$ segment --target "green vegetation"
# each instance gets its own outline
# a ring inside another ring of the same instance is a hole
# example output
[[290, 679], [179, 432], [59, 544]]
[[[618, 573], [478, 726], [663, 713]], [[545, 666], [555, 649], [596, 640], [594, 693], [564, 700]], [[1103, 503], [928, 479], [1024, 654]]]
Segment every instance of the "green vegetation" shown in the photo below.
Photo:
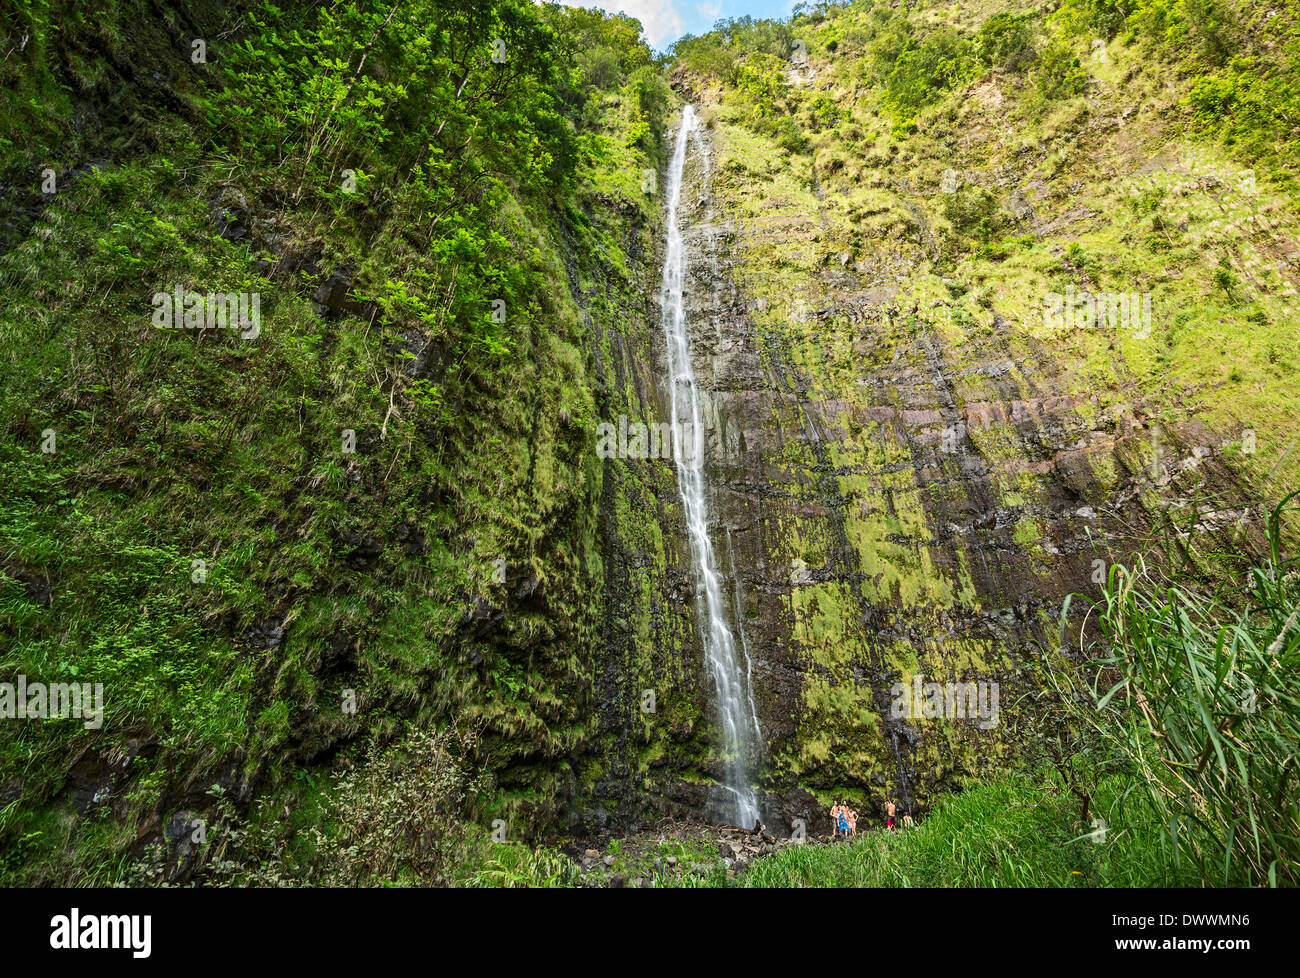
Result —
[[1081, 824], [1067, 794], [1048, 779], [1039, 782], [1017, 778], [974, 788], [944, 800], [914, 828], [891, 834], [880, 829], [863, 831], [850, 843], [786, 845], [772, 856], [758, 861], [738, 881], [744, 887], [1129, 887], [1194, 885], [1195, 875], [1177, 867], [1149, 818], [1150, 812], [1134, 802], [1130, 784], [1119, 777], [1104, 783], [1098, 795], [1097, 823]]
[[1058, 687], [1072, 723], [1089, 732], [1100, 755], [1132, 772], [1133, 784], [1161, 835], [1160, 849], [1175, 853], [1199, 880], [1224, 886], [1296, 885], [1300, 880], [1300, 806], [1295, 761], [1300, 712], [1300, 561], [1283, 550], [1282, 517], [1300, 491], [1285, 498], [1270, 515], [1268, 559], [1248, 569], [1246, 593], [1217, 594], [1189, 579], [1165, 579], [1140, 559], [1135, 573], [1114, 566], [1103, 599], [1095, 605], [1111, 647], [1095, 662], [1085, 697], [1066, 682]]
[[[0, 662], [6, 677], [103, 682], [106, 714], [102, 734], [68, 721], [0, 726], [0, 838], [19, 841], [3, 869], [12, 882], [72, 882], [114, 873], [141, 830], [186, 809], [209, 810], [215, 784], [245, 818], [251, 795], [266, 796], [268, 811], [314, 812], [335, 771], [414, 730], [470, 720], [482, 726], [478, 762], [494, 772], [522, 754], [543, 760], [468, 801], [465, 817], [507, 816], [516, 835], [554, 817], [556, 795], [579, 791], [570, 760], [597, 739], [591, 678], [606, 668], [600, 631], [605, 601], [619, 600], [625, 614], [648, 615], [652, 596], [616, 594], [600, 561], [655, 546], [654, 506], [630, 511], [595, 545], [595, 508], [605, 474], [589, 450], [598, 414], [630, 397], [592, 365], [614, 361], [611, 339], [645, 323], [635, 315], [656, 206], [640, 175], [657, 167], [671, 95], [628, 18], [513, 1], [471, 11], [459, 3], [288, 9], [264, 3], [236, 24], [223, 4], [197, 5], [189, 22], [130, 3], [33, 5], [10, 30], [4, 111], [29, 137], [6, 145], [0, 167], [13, 194], [0, 235], [0, 335], [15, 354], [3, 363], [0, 531]], [[259, 335], [153, 328], [151, 297], [174, 289], [259, 295]], [[123, 58], [159, 84], [140, 86], [114, 68]], [[306, 830], [308, 816], [275, 826], [284, 841]], [[208, 38], [206, 63], [190, 60], [194, 32]], [[646, 633], [631, 658], [657, 654]], [[41, 193], [45, 168], [56, 172], [55, 193]], [[641, 478], [611, 465], [609, 478]]]

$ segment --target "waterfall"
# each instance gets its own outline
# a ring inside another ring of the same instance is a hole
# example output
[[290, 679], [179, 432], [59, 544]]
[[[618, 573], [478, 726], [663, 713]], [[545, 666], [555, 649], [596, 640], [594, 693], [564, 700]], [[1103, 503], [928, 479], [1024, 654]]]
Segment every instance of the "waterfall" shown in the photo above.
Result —
[[748, 678], [748, 655], [742, 669], [739, 652], [725, 611], [723, 592], [708, 528], [708, 502], [701, 409], [690, 352], [689, 334], [683, 300], [686, 259], [678, 215], [688, 143], [696, 122], [693, 107], [685, 106], [668, 176], [665, 255], [660, 299], [666, 348], [677, 478], [690, 543], [702, 642], [714, 694], [717, 719], [726, 772], [724, 812], [738, 825], [749, 827], [758, 819], [757, 798], [749, 778], [754, 749], [762, 741]]

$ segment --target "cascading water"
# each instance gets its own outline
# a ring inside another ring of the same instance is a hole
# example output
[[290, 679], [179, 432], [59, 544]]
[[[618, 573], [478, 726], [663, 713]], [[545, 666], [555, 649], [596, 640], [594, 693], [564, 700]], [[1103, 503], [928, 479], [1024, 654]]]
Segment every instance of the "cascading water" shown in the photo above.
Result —
[[692, 106], [685, 106], [668, 177], [665, 256], [660, 299], [667, 354], [672, 430], [676, 447], [677, 479], [690, 541], [703, 646], [713, 687], [726, 768], [727, 814], [737, 825], [749, 827], [759, 818], [756, 794], [748, 778], [754, 749], [762, 740], [748, 679], [748, 661], [743, 666], [725, 611], [723, 594], [709, 533], [703, 431], [700, 404], [692, 363], [683, 295], [686, 260], [678, 213], [689, 138], [697, 123]]

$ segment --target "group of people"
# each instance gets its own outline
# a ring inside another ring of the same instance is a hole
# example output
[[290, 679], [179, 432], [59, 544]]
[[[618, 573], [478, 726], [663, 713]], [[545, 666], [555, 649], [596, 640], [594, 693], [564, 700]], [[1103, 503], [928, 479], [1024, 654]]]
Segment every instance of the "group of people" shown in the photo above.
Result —
[[[832, 838], [842, 835], [847, 838], [856, 838], [856, 826], [859, 815], [844, 802], [837, 802], [830, 810], [832, 825]], [[885, 803], [886, 817], [886, 829], [891, 832], [899, 830], [896, 820], [896, 802], [890, 800]], [[912, 828], [914, 823], [911, 814], [905, 814], [902, 818], [903, 828]]]
[[856, 838], [856, 830], [857, 814], [847, 804], [838, 803], [831, 808], [830, 813], [833, 825], [832, 838], [842, 834], [847, 837]]

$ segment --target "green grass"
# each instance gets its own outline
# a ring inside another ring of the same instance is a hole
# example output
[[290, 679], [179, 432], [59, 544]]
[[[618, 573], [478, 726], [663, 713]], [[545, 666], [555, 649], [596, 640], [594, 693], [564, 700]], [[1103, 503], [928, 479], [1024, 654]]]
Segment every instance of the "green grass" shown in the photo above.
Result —
[[1138, 822], [1130, 793], [1131, 783], [1119, 776], [1106, 783], [1096, 797], [1095, 817], [1105, 820], [1104, 842], [1097, 825], [1079, 825], [1077, 805], [1055, 783], [1018, 777], [975, 787], [944, 799], [913, 829], [890, 833], [882, 829], [862, 831], [853, 843], [785, 845], [775, 855], [757, 861], [738, 881], [744, 887], [1114, 887], [1179, 885], [1193, 882], [1189, 874], [1179, 872], [1161, 850], [1157, 831]]
[[[881, 828], [863, 829], [852, 843], [786, 843], [771, 855], [757, 859], [735, 879], [730, 879], [714, 851], [699, 839], [670, 841], [639, 849], [629, 858], [617, 839], [608, 848], [616, 863], [590, 876], [599, 885], [617, 874], [629, 879], [638, 874], [651, 875], [655, 888], [744, 887], [758, 888], [1063, 887], [1150, 887], [1198, 885], [1202, 876], [1166, 842], [1153, 811], [1131, 774], [1117, 773], [1106, 778], [1095, 791], [1088, 825], [1080, 824], [1077, 801], [1054, 775], [1009, 777], [943, 798], [914, 828], [891, 833]], [[459, 872], [465, 886], [571, 886], [577, 882], [575, 868], [552, 851], [511, 845], [484, 845]], [[697, 862], [705, 867], [704, 875], [655, 871], [654, 861], [673, 854], [685, 870]]]

